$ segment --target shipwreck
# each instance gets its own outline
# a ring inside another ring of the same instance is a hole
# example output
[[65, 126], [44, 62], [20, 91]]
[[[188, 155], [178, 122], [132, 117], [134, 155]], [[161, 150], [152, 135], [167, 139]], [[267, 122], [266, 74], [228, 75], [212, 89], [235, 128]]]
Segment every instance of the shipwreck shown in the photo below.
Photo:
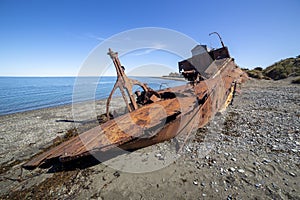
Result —
[[[127, 77], [118, 57], [118, 53], [109, 49], [108, 54], [112, 60], [117, 72], [117, 80], [110, 95], [107, 100], [106, 109], [106, 113], [108, 121], [95, 127], [56, 146], [51, 149], [36, 156], [22, 166], [24, 169], [33, 169], [45, 163], [60, 162], [64, 163], [87, 156], [99, 154], [119, 148], [125, 150], [135, 150], [171, 139], [180, 134], [187, 134], [192, 133], [192, 130], [202, 127], [219, 111], [226, 108], [232, 102], [237, 85], [243, 82], [248, 77], [236, 64], [230, 56], [228, 49], [221, 40], [222, 47], [217, 49], [210, 50], [204, 45], [199, 45], [192, 49], [192, 57], [182, 61], [178, 62], [179, 71], [188, 82], [184, 85], [155, 91], [145, 84]], [[114, 92], [118, 89], [121, 91], [122, 97], [125, 102], [128, 113], [117, 117], [113, 117], [110, 112], [110, 102]], [[134, 85], [139, 85], [142, 91], [132, 91]]]

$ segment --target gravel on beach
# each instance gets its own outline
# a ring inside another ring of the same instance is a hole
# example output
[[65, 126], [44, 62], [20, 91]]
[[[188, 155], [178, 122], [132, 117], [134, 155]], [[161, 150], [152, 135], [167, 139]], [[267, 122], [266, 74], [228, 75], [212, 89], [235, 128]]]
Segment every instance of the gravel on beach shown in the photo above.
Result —
[[[117, 162], [117, 158], [128, 160], [135, 157], [134, 153], [139, 153], [140, 161], [132, 164], [145, 163], [162, 163], [162, 169], [145, 173], [130, 173], [115, 169], [102, 163], [88, 167], [69, 170], [51, 171], [39, 168], [32, 171], [21, 170], [20, 166], [28, 159], [42, 149], [52, 144], [54, 138], [63, 136], [66, 132], [82, 122], [73, 121], [71, 106], [65, 106], [32, 111], [10, 115], [0, 116], [0, 138], [1, 142], [0, 157], [1, 170], [0, 181], [0, 199], [124, 199], [300, 199], [300, 85], [291, 84], [289, 79], [276, 81], [251, 79], [243, 84], [237, 93], [232, 105], [222, 112], [217, 114], [206, 126], [198, 130], [185, 145], [179, 155], [171, 154], [174, 158], [171, 163], [167, 162], [170, 155], [170, 146], [174, 145], [175, 141], [169, 141], [138, 150], [134, 152], [119, 156], [110, 162]], [[103, 110], [105, 102], [98, 103], [100, 114]]]

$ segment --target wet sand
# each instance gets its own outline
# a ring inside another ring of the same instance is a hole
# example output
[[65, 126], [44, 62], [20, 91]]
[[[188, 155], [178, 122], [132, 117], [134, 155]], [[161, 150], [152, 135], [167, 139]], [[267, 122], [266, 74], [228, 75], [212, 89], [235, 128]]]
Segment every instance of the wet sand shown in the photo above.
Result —
[[[34, 154], [51, 145], [53, 140], [58, 136], [63, 136], [68, 130], [79, 126], [85, 128], [95, 125], [92, 118], [85, 117], [87, 123], [80, 121], [73, 122], [71, 106], [65, 106], [39, 110], [4, 116], [0, 117], [1, 156], [0, 195], [1, 199], [64, 199], [68, 198], [77, 199], [300, 199], [300, 85], [290, 84], [290, 80], [275, 81], [259, 80], [250, 80], [245, 83], [237, 94], [232, 106], [228, 107], [224, 112], [217, 114], [209, 124], [195, 132], [179, 154], [174, 153], [174, 147], [177, 141], [169, 141], [138, 150], [138, 151], [117, 156], [105, 164], [97, 163], [87, 167], [80, 167], [80, 163], [73, 168], [57, 169], [36, 169], [32, 171], [21, 170], [20, 166]], [[127, 164], [126, 168], [136, 173], [130, 173], [117, 168], [119, 162]], [[97, 112], [103, 113], [105, 102], [101, 101], [97, 104]], [[148, 169], [148, 173], [137, 173]], [[82, 111], [87, 107], [83, 106]]]

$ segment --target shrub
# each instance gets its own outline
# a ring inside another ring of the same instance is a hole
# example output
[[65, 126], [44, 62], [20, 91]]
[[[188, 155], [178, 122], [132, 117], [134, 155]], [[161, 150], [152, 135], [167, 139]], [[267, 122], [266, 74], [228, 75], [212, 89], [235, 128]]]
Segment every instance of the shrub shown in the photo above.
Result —
[[255, 68], [254, 69], [254, 70], [261, 71], [263, 71], [263, 68], [261, 67], [257, 67]]
[[246, 71], [249, 77], [260, 79], [262, 79], [264, 77], [261, 71], [255, 70], [250, 70]]

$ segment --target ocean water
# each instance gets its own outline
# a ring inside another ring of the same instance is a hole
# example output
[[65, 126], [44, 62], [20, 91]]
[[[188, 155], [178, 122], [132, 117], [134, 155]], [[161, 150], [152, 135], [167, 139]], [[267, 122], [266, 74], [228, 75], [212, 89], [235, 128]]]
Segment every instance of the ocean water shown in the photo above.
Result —
[[[0, 115], [10, 114], [20, 112], [68, 104], [70, 104], [74, 101], [78, 102], [82, 101], [103, 99], [107, 98], [111, 91], [116, 80], [116, 77], [86, 77], [78, 79], [75, 77], [0, 77]], [[172, 87], [184, 84], [186, 82], [162, 79], [158, 78], [142, 77], [131, 77], [147, 84], [152, 88], [156, 90], [161, 88]], [[139, 88], [135, 87], [134, 90]]]

